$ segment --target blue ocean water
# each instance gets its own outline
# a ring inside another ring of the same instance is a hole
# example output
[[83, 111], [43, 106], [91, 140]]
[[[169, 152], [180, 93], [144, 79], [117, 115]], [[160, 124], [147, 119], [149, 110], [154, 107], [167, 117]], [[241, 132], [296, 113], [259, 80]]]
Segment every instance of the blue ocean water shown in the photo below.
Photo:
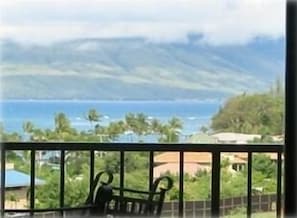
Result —
[[15, 131], [21, 134], [23, 133], [22, 124], [26, 121], [30, 121], [34, 123], [34, 125], [40, 128], [54, 128], [54, 117], [56, 113], [63, 112], [67, 115], [71, 122], [72, 126], [80, 130], [87, 130], [91, 128], [90, 124], [85, 118], [86, 115], [89, 109], [93, 108], [103, 115], [101, 125], [107, 125], [109, 122], [123, 119], [128, 112], [139, 113], [141, 112], [147, 115], [149, 119], [156, 118], [163, 122], [175, 116], [181, 119], [183, 123], [182, 135], [188, 135], [197, 132], [202, 125], [208, 125], [212, 116], [218, 111], [220, 103], [215, 101], [209, 101], [205, 102], [197, 101], [91, 101], [57, 100], [53, 101], [43, 100], [6, 100], [1, 102], [1, 121], [3, 124], [6, 131], [11, 132]]

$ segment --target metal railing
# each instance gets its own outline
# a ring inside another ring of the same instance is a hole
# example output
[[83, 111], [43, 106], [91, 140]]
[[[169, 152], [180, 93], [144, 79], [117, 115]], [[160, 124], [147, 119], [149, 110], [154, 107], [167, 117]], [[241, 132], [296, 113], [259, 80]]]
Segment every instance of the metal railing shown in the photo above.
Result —
[[[211, 217], [218, 217], [220, 214], [220, 193], [221, 153], [230, 152], [234, 153], [239, 152], [245, 152], [248, 154], [247, 159], [247, 209], [246, 213], [247, 217], [251, 217], [252, 211], [252, 157], [253, 153], [277, 153], [277, 179], [276, 216], [280, 218], [282, 206], [281, 200], [282, 196], [282, 161], [283, 145], [269, 144], [238, 144], [234, 145], [224, 144], [188, 144], [182, 143], [176, 144], [132, 143], [95, 143], [83, 142], [81, 143], [73, 142], [3, 142], [1, 148], [1, 187], [5, 187], [5, 176], [6, 155], [7, 151], [31, 151], [30, 162], [30, 201], [28, 209], [5, 209], [5, 188], [1, 188], [1, 216], [9, 212], [22, 213], [26, 212], [32, 215], [37, 212], [58, 211], [62, 214], [70, 208], [64, 208], [65, 178], [65, 151], [89, 151], [90, 179], [92, 182], [94, 175], [95, 151], [115, 151], [120, 152], [120, 188], [124, 187], [125, 152], [149, 152], [149, 187], [153, 184], [154, 166], [154, 153], [168, 151], [179, 152], [180, 163], [179, 166], [179, 188], [178, 203], [179, 201], [178, 212], [179, 216], [182, 217], [184, 213], [184, 152], [208, 152], [212, 154], [211, 187]], [[61, 155], [60, 162], [60, 181], [59, 208], [35, 209], [35, 193], [34, 189], [35, 185], [35, 157], [36, 151], [50, 151], [48, 150], [60, 151]], [[92, 184], [90, 183], [90, 188]]]

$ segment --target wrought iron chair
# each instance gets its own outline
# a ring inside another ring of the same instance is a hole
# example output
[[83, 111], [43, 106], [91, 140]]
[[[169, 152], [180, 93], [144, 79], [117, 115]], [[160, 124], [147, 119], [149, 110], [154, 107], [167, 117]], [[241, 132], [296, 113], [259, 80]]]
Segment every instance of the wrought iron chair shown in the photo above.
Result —
[[[140, 217], [144, 216], [153, 217], [159, 217], [161, 214], [166, 192], [172, 188], [173, 182], [171, 178], [167, 176], [163, 176], [156, 179], [153, 184], [151, 190], [147, 191], [143, 191], [125, 188], [121, 188], [112, 186], [113, 176], [111, 173], [103, 171], [97, 174], [94, 180], [89, 194], [85, 204], [89, 208], [88, 215], [93, 216], [129, 217], [133, 216]], [[107, 174], [108, 178], [106, 182], [100, 180], [103, 174]], [[160, 186], [160, 181], [164, 181], [167, 187]]]

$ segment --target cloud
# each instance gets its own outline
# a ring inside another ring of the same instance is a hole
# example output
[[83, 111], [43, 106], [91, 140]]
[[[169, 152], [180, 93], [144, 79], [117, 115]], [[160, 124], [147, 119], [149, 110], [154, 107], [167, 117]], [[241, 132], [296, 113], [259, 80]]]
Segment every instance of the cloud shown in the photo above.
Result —
[[214, 44], [223, 44], [246, 43], [256, 37], [263, 36], [273, 38], [283, 37], [285, 30], [285, 0], [190, 0], [87, 0], [34, 0], [13, 0], [0, 3], [1, 21], [0, 37], [33, 42], [49, 42], [62, 39], [97, 37], [143, 37], [149, 40], [161, 42], [186, 41], [189, 33], [196, 33], [202, 35], [203, 42]]

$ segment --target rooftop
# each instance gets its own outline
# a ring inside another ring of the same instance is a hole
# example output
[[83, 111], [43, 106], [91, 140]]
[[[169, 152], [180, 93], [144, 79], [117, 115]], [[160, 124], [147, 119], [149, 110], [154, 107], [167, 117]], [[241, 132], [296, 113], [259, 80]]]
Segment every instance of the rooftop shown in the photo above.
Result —
[[[29, 187], [30, 185], [30, 176], [24, 173], [17, 171], [13, 169], [6, 169], [5, 174], [5, 188], [9, 188], [24, 187]], [[37, 185], [41, 185], [46, 183], [42, 180], [37, 178], [35, 178], [35, 184]]]

